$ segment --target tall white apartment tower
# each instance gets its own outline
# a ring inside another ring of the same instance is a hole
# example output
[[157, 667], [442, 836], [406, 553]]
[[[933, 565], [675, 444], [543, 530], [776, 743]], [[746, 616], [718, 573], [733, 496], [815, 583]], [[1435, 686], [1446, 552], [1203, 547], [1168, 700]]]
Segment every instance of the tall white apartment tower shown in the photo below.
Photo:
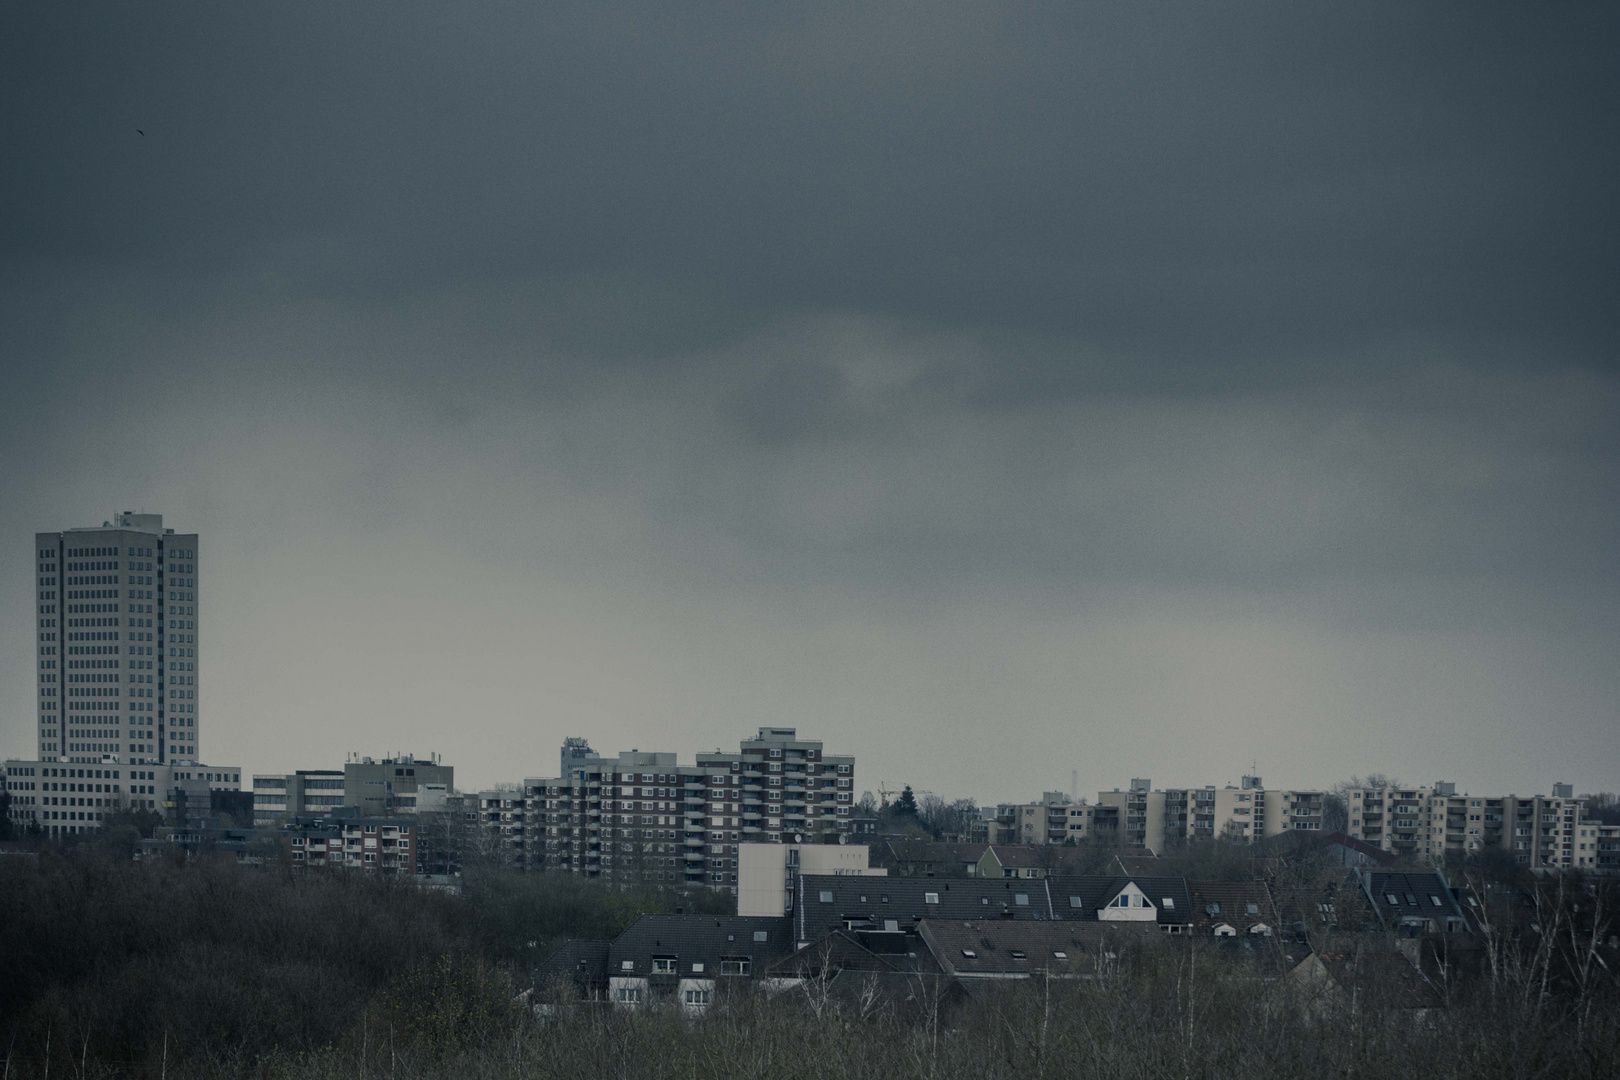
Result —
[[123, 512], [99, 526], [36, 534], [39, 760], [49, 762], [185, 765], [200, 762], [198, 575], [198, 536], [164, 529], [161, 515]]

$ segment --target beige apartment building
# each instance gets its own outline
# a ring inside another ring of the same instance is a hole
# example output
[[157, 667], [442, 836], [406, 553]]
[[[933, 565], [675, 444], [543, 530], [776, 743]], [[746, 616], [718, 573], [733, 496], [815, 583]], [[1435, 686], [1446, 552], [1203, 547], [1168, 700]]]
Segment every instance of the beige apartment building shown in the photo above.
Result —
[[1133, 779], [1129, 789], [1098, 793], [1097, 809], [1109, 808], [1117, 818], [1121, 845], [1162, 852], [1170, 845], [1196, 839], [1218, 838], [1240, 843], [1252, 842], [1291, 831], [1321, 831], [1324, 791], [1314, 790], [1267, 790], [1258, 776], [1244, 776], [1239, 787], [1172, 789], [1153, 789], [1149, 779]]
[[1434, 863], [1443, 863], [1448, 855], [1463, 856], [1491, 849], [1511, 852], [1517, 861], [1531, 867], [1578, 869], [1604, 867], [1603, 826], [1585, 819], [1583, 800], [1575, 798], [1570, 784], [1554, 784], [1552, 796], [1480, 795], [1456, 794], [1454, 782], [1438, 782], [1423, 788], [1357, 788], [1346, 792], [1350, 836], [1397, 854]]
[[1115, 815], [1111, 809], [1094, 807], [1082, 801], [1076, 802], [1065, 792], [1043, 792], [1041, 802], [1018, 804], [1006, 803], [997, 805], [993, 813], [982, 820], [982, 827], [970, 832], [969, 841], [1003, 845], [1026, 844], [1062, 844], [1071, 839], [1079, 843], [1099, 830], [1106, 831], [1113, 826]]
[[678, 766], [675, 753], [630, 751], [611, 757], [598, 756], [582, 738], [564, 740], [559, 777], [526, 779], [520, 789], [479, 792], [479, 822], [490, 845], [511, 862], [537, 869], [566, 870], [587, 876], [700, 884], [737, 891], [740, 847], [744, 844], [836, 844], [848, 841], [853, 809], [853, 756], [825, 754], [821, 741], [800, 740], [794, 728], [760, 728], [756, 738], [741, 741], [738, 753], [701, 753], [694, 765]]

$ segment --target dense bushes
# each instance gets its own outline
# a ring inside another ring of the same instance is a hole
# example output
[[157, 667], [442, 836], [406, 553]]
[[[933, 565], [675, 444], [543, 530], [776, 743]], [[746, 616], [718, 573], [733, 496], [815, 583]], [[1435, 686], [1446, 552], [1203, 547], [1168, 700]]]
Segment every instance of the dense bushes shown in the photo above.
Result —
[[716, 909], [724, 898], [616, 893], [566, 876], [474, 872], [460, 897], [346, 872], [287, 874], [219, 865], [136, 864], [47, 854], [40, 861], [0, 860], [0, 1052], [7, 1052], [6, 1077], [42, 1077], [48, 1043], [53, 1075], [308, 1080], [331, 1077], [466, 1078], [841, 1078], [1247, 1077], [1422, 1076], [1429, 1080], [1615, 1075], [1620, 1056], [1620, 1006], [1606, 982], [1592, 1008], [1572, 1009], [1568, 1000], [1499, 992], [1491, 980], [1446, 995], [1451, 1006], [1419, 1013], [1371, 993], [1328, 1002], [1306, 1000], [1251, 955], [1188, 939], [1147, 938], [1120, 953], [1100, 981], [1003, 985], [933, 1008], [938, 984], [901, 981], [887, 1009], [863, 1009], [810, 987], [769, 997], [745, 983], [708, 1017], [694, 1022], [673, 1009], [621, 1014], [537, 993], [560, 1007], [542, 1024], [520, 996], [530, 962], [564, 937], [609, 937], [643, 910]]
[[231, 863], [127, 862], [85, 849], [65, 857], [47, 849], [39, 859], [0, 859], [0, 1049], [14, 1044], [17, 1062], [42, 1056], [49, 1036], [58, 1055], [71, 1045], [73, 1058], [134, 1067], [176, 1059], [252, 1061], [262, 1055], [313, 1050], [340, 1042], [373, 1001], [391, 993], [398, 1003], [411, 985], [423, 986], [448, 965], [454, 994], [469, 990], [463, 972], [477, 969], [479, 986], [498, 976], [508, 986], [566, 937], [611, 937], [643, 911], [668, 911], [681, 904], [711, 910], [725, 898], [615, 892], [566, 875], [520, 875], [494, 870], [471, 874], [460, 898], [389, 878], [338, 871], [302, 873], [241, 868]]

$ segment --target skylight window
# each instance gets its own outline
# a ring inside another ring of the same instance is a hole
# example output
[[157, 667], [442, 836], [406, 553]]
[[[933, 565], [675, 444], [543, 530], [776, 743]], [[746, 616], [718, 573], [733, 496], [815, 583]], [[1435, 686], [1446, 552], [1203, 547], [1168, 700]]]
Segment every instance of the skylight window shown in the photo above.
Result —
[[1175, 903], [1173, 898], [1169, 897], [1162, 897], [1162, 907], [1167, 910], [1175, 910]]
[[971, 949], [963, 948], [961, 951], [963, 956], [970, 959], [976, 958], [976, 952]]
[[1054, 958], [1060, 960], [1067, 960], [1068, 956], [1066, 952], [1059, 950], [1055, 950], [1053, 953]]
[[938, 892], [925, 892], [924, 898], [925, 904], [938, 905], [940, 901]]

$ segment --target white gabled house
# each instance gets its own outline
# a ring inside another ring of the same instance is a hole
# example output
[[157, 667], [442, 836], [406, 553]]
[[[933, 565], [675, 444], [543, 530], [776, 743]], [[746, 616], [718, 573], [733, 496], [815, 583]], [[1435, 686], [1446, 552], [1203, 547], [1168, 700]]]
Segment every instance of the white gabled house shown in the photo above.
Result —
[[1157, 922], [1159, 918], [1159, 907], [1132, 881], [1127, 881], [1098, 911], [1098, 920], [1113, 922]]

